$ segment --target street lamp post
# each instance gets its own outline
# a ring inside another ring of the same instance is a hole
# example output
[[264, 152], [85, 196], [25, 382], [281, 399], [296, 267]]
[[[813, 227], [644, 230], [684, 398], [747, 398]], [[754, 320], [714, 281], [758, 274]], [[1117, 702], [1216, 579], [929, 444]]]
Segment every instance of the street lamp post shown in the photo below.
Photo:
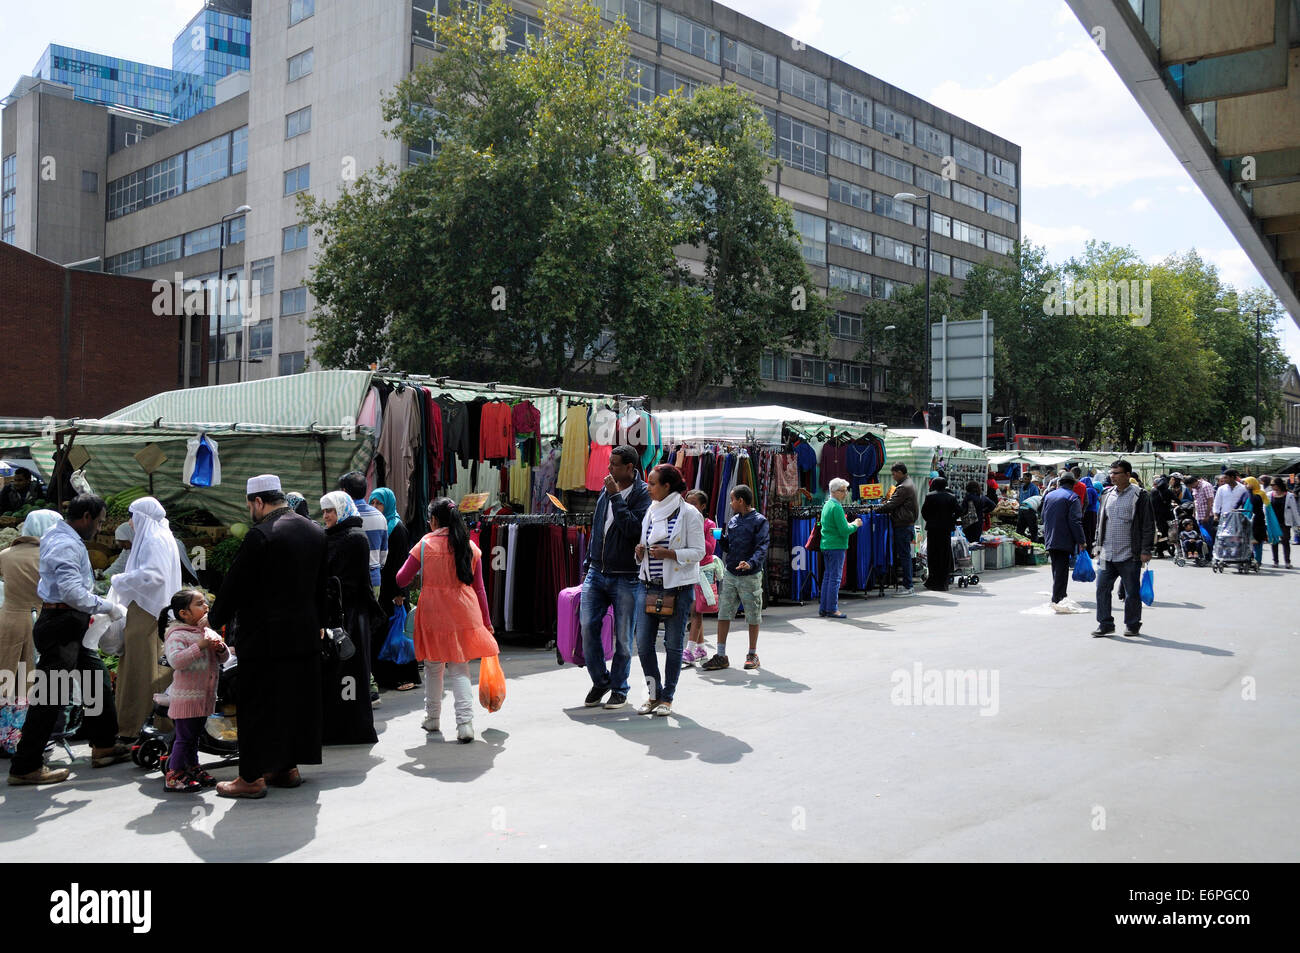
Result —
[[225, 316], [226, 304], [224, 264], [224, 250], [227, 243], [228, 223], [231, 219], [244, 215], [253, 209], [245, 204], [220, 219], [220, 229], [218, 281], [218, 307], [216, 335], [217, 344], [215, 385], [220, 383], [222, 340], [222, 320]]
[[[869, 333], [869, 400], [868, 421], [870, 422], [874, 415], [874, 369], [875, 331], [874, 326]], [[887, 325], [880, 331], [885, 332], [897, 329], [895, 325]]]
[[[931, 203], [931, 196], [928, 192], [924, 194], [926, 209], [925, 234], [925, 323], [923, 345], [927, 358], [924, 369], [929, 371], [931, 365], [930, 322], [931, 248], [931, 228], [932, 224]], [[893, 196], [895, 201], [917, 202], [921, 196], [911, 192], [900, 192]], [[923, 375], [923, 408], [929, 405], [929, 380], [925, 377], [932, 376], [932, 371], [930, 375]]]

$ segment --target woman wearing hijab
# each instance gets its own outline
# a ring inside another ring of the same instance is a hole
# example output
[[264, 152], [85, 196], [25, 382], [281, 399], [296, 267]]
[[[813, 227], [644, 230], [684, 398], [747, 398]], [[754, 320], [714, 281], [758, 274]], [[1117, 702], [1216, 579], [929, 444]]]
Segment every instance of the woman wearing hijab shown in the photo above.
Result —
[[130, 521], [119, 524], [113, 536], [119, 548], [119, 554], [101, 576], [105, 579], [110, 579], [124, 571], [128, 562], [133, 541], [134, 531]]
[[930, 490], [921, 509], [921, 515], [926, 527], [927, 548], [929, 572], [925, 585], [928, 590], [947, 591], [953, 565], [951, 545], [951, 538], [961, 516], [961, 507], [955, 495], [949, 491], [946, 479], [937, 478], [930, 481]]
[[379, 658], [396, 607], [406, 602], [406, 588], [398, 585], [396, 577], [411, 547], [409, 532], [397, 513], [396, 497], [391, 489], [382, 486], [371, 493], [369, 502], [385, 516], [388, 528], [388, 556], [382, 568], [379, 602], [381, 608], [386, 614], [387, 624], [382, 632], [377, 632], [372, 640], [372, 668], [377, 683], [381, 689], [394, 688], [399, 691], [410, 691], [419, 686], [418, 660], [401, 665]]
[[343, 627], [357, 649], [348, 661], [336, 661], [322, 666], [323, 745], [373, 744], [377, 741], [369, 692], [370, 678], [371, 636], [383, 617], [370, 585], [369, 564], [370, 546], [354, 502], [346, 492], [333, 491], [320, 499], [327, 541], [327, 573], [331, 578], [328, 617], [328, 627]]
[[[17, 673], [24, 664], [29, 675], [27, 688], [35, 669], [35, 652], [33, 638], [33, 611], [40, 612], [43, 601], [36, 595], [39, 576], [39, 538], [52, 526], [64, 518], [53, 510], [38, 510], [29, 513], [20, 529], [20, 535], [6, 548], [0, 551], [0, 578], [4, 583], [4, 600], [0, 610], [0, 672]], [[0, 694], [0, 704], [15, 701]], [[23, 689], [19, 692], [24, 698], [28, 689]]]
[[295, 491], [289, 491], [286, 495], [286, 502], [291, 510], [301, 516], [310, 519], [307, 502], [302, 494]]
[[118, 602], [127, 607], [123, 649], [117, 672], [115, 695], [118, 714], [118, 735], [125, 738], [135, 738], [153, 709], [153, 694], [165, 691], [171, 679], [171, 670], [159, 664], [161, 650], [157, 630], [157, 618], [182, 585], [180, 556], [162, 505], [154, 497], [143, 497], [129, 505], [130, 520], [134, 533], [126, 568], [113, 577], [112, 590]]
[[1253, 549], [1256, 563], [1262, 565], [1263, 555], [1263, 545], [1268, 539], [1267, 511], [1269, 504], [1258, 479], [1253, 476], [1248, 476], [1243, 480], [1249, 491], [1248, 499], [1253, 513], [1252, 522], [1254, 544]]

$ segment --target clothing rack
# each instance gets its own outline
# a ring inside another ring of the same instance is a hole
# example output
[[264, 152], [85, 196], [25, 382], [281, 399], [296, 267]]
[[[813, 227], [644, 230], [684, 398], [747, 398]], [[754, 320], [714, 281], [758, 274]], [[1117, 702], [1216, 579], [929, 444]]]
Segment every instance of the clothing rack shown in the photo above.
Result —
[[376, 377], [395, 386], [406, 383], [476, 391], [485, 394], [497, 394], [507, 396], [534, 397], [560, 396], [592, 400], [613, 400], [628, 403], [645, 403], [651, 399], [646, 395], [633, 396], [616, 393], [597, 393], [570, 391], [559, 388], [537, 388], [520, 385], [503, 384], [499, 382], [470, 382], [450, 378], [381, 370], [376, 370]]
[[476, 521], [482, 523], [498, 523], [522, 525], [532, 524], [537, 525], [586, 526], [592, 524], [592, 514], [578, 513], [520, 514], [512, 513], [497, 513], [478, 516]]

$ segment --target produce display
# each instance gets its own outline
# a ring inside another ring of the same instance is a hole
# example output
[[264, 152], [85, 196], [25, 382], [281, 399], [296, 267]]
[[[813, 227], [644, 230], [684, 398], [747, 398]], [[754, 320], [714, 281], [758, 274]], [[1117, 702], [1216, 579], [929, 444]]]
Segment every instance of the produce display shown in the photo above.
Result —
[[24, 506], [13, 512], [6, 515], [22, 520], [33, 511], [45, 509], [54, 509], [53, 505], [45, 500], [37, 500]]
[[211, 550], [207, 558], [208, 568], [214, 571], [224, 573], [229, 570], [241, 546], [242, 540], [233, 535], [218, 542]]
[[18, 538], [20, 534], [18, 530], [13, 528], [0, 529], [0, 550], [8, 547], [14, 540]]
[[107, 506], [107, 516], [111, 519], [116, 519], [120, 521], [124, 521], [129, 518], [129, 507], [131, 503], [149, 494], [146, 486], [134, 486], [126, 489], [118, 493], [104, 498]]

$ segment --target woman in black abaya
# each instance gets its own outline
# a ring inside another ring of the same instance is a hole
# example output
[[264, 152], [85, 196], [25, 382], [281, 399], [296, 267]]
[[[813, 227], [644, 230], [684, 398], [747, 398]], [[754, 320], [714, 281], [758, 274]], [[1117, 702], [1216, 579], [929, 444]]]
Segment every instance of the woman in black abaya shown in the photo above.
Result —
[[330, 600], [328, 626], [343, 626], [357, 649], [348, 661], [322, 664], [323, 745], [374, 744], [376, 740], [369, 688], [370, 682], [371, 636], [383, 619], [370, 584], [369, 567], [370, 546], [354, 503], [347, 493], [337, 491], [320, 498], [328, 548], [327, 574], [337, 580], [338, 597]]
[[930, 489], [921, 508], [921, 516], [925, 523], [929, 572], [925, 585], [928, 590], [947, 591], [949, 587], [949, 577], [953, 567], [951, 538], [960, 518], [962, 508], [955, 495], [949, 491], [946, 479], [939, 477], [930, 481]]

